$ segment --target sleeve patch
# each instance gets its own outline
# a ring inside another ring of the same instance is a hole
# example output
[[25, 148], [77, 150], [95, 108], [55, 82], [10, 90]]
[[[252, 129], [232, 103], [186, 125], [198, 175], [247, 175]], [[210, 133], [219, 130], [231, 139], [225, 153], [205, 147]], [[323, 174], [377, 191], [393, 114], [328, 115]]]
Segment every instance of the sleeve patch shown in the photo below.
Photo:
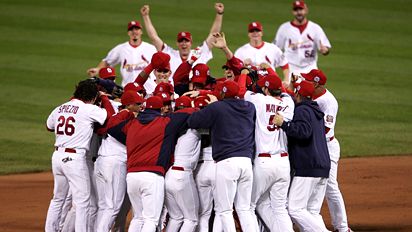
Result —
[[331, 123], [333, 123], [334, 119], [335, 118], [331, 115], [327, 115], [326, 118], [326, 122]]

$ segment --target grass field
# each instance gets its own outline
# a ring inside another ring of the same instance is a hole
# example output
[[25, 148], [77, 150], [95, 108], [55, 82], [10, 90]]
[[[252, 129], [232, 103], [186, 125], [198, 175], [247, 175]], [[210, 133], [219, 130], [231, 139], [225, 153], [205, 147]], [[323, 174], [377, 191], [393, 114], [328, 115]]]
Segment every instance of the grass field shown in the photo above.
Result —
[[[193, 32], [194, 44], [201, 43], [207, 35], [214, 17], [213, 1], [170, 0], [166, 1], [74, 0], [68, 1], [46, 0], [1, 0], [0, 5], [0, 83], [3, 88], [0, 93], [0, 174], [46, 170], [50, 168], [50, 160], [54, 139], [53, 135], [45, 130], [45, 120], [52, 109], [70, 97], [75, 83], [84, 78], [87, 68], [95, 66], [112, 47], [127, 40], [126, 25], [132, 19], [140, 20], [139, 8], [146, 3], [150, 3], [152, 20], [164, 42], [174, 45], [177, 32], [187, 30]], [[402, 0], [328, 0], [307, 0], [310, 9], [309, 18], [322, 26], [334, 47], [328, 57], [320, 57], [319, 66], [328, 76], [328, 87], [338, 99], [340, 108], [336, 132], [341, 145], [343, 156], [364, 156], [371, 155], [412, 154], [412, 128], [412, 78], [409, 77], [412, 65], [412, 27], [409, 20], [412, 1]], [[291, 1], [260, 1], [232, 0], [225, 2], [223, 29], [232, 50], [247, 42], [247, 24], [254, 20], [262, 21], [264, 28], [266, 41], [272, 41], [276, 30], [280, 24], [291, 19]], [[212, 76], [221, 76], [220, 66], [225, 62], [220, 51], [213, 50], [215, 59], [210, 62]]]

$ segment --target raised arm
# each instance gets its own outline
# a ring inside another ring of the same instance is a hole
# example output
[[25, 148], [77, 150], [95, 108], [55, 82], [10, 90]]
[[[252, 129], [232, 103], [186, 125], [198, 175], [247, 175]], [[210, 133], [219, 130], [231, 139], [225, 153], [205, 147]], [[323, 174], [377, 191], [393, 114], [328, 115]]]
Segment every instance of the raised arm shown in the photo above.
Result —
[[151, 21], [149, 14], [150, 10], [149, 5], [145, 5], [141, 8], [140, 12], [143, 19], [146, 31], [152, 43], [156, 48], [159, 52], [160, 51], [163, 49], [163, 45], [164, 43], [162, 40], [158, 35], [156, 30]]
[[216, 33], [220, 32], [221, 30], [223, 20], [224, 8], [224, 4], [222, 3], [215, 3], [215, 7], [216, 13], [215, 19], [210, 30], [208, 37], [206, 38], [206, 42], [209, 48], [212, 48], [212, 42], [214, 41], [213, 34]]
[[100, 69], [105, 67], [109, 66], [107, 62], [103, 60], [96, 66], [98, 67], [89, 68], [87, 71], [87, 75], [88, 73], [89, 77], [93, 77], [97, 76], [97, 73], [98, 75]]

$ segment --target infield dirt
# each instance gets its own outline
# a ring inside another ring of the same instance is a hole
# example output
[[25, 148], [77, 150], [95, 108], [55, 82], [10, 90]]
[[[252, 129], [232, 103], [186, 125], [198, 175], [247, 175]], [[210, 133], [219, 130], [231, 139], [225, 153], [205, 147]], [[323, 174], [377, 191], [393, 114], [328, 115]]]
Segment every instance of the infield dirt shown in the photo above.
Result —
[[[348, 158], [340, 160], [338, 178], [345, 201], [350, 225], [354, 231], [412, 231], [412, 194], [412, 156], [390, 156], [386, 157]], [[21, 232], [44, 231], [44, 224], [49, 203], [53, 190], [53, 177], [50, 171], [42, 173], [0, 176], [0, 232]], [[331, 229], [329, 214], [325, 203], [322, 212], [329, 229]]]

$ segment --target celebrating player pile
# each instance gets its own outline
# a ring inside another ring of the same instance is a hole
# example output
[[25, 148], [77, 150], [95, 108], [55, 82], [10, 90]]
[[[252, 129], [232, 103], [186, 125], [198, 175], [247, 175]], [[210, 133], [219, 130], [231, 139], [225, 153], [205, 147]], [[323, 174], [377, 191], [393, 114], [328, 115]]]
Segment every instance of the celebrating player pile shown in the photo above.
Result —
[[[127, 231], [146, 232], [164, 231], [168, 232], [221, 231], [227, 232], [290, 231], [328, 231], [320, 213], [323, 200], [326, 196], [335, 232], [350, 232], [343, 199], [337, 183], [337, 170], [340, 153], [339, 143], [334, 134], [338, 105], [330, 91], [325, 88], [327, 77], [317, 66], [317, 51], [326, 56], [332, 47], [321, 27], [306, 18], [308, 7], [304, 1], [294, 1], [292, 5], [294, 19], [281, 25], [272, 44], [262, 40], [264, 26], [259, 22], [251, 22], [248, 26], [249, 43], [232, 52], [221, 29], [223, 20], [224, 6], [221, 2], [214, 5], [216, 15], [208, 35], [202, 45], [192, 50], [192, 34], [184, 30], [177, 34], [177, 51], [161, 40], [149, 16], [150, 6], [144, 5], [140, 10], [145, 29], [153, 45], [142, 41], [143, 25], [138, 21], [130, 21], [127, 26], [129, 41], [114, 47], [97, 66], [87, 71], [91, 78], [78, 83], [70, 100], [54, 109], [47, 120], [46, 127], [56, 135], [52, 163], [54, 182], [54, 195], [48, 209], [45, 231], [125, 231], [126, 216], [131, 206], [133, 216]], [[222, 78], [212, 78], [207, 62], [212, 59], [212, 48], [222, 51], [227, 59]], [[120, 64], [122, 87], [115, 84], [116, 72], [111, 66]], [[275, 71], [279, 66], [282, 70], [283, 82]], [[68, 210], [76, 216], [74, 221], [68, 215]]]

